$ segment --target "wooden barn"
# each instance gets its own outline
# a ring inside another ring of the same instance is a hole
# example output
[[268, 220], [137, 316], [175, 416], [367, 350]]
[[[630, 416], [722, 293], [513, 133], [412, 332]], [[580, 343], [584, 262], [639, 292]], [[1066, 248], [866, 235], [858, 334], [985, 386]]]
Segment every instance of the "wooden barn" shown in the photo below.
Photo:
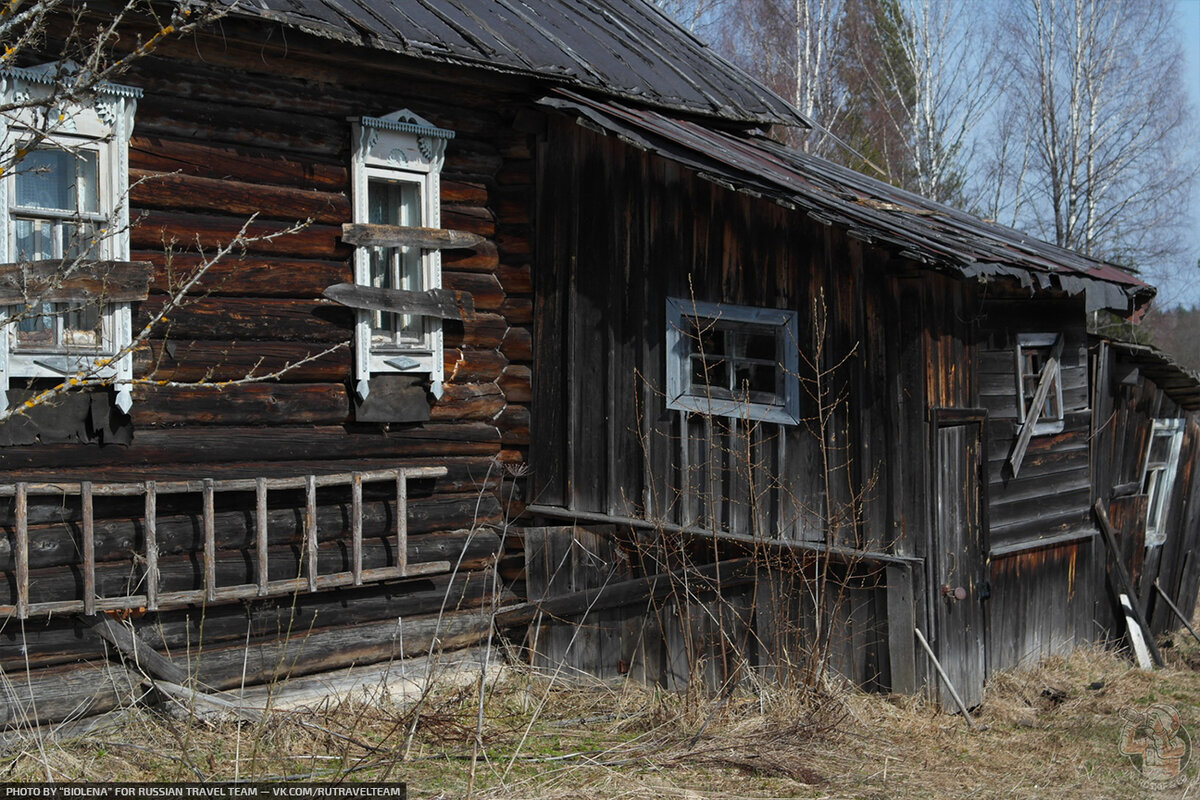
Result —
[[[401, 5], [375, 0], [237, 3], [207, 29], [162, 41], [84, 103], [38, 105], [63, 78], [53, 45], [2, 72], [4, 152], [26, 154], [0, 181], [8, 232], [0, 256], [0, 370], [12, 415], [0, 426], [1, 716], [10, 726], [98, 713], [182, 683], [214, 691], [476, 644], [498, 625], [540, 662], [676, 685], [833, 668], [864, 685], [904, 692], [951, 683], [972, 706], [988, 673], [1106, 635], [1113, 627], [1094, 501], [1155, 496], [1133, 465], [1160, 438], [1157, 418], [1179, 416], [1144, 369], [1129, 389], [1131, 354], [1111, 342], [1089, 360], [1088, 311], [1135, 312], [1154, 292], [1134, 276], [793, 151], [767, 137], [771, 126], [806, 127], [799, 113], [640, 0], [433, 0]], [[1197, 526], [1180, 488], [1151, 529]], [[1194, 560], [1169, 577], [1153, 563], [1175, 601], [1195, 591]], [[1195, 421], [1173, 467], [1176, 484], [1193, 474]], [[1100, 410], [1121, 407], [1125, 428], [1104, 428]], [[948, 674], [939, 682], [919, 645], [925, 640]], [[1150, 602], [1157, 631], [1174, 625]], [[1122, 452], [1118, 469], [1099, 445]]]

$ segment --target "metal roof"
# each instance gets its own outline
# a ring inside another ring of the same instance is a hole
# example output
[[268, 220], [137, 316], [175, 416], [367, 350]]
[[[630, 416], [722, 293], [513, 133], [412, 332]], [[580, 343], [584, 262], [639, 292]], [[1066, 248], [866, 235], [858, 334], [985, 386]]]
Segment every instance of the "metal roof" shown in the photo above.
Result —
[[1110, 347], [1124, 353], [1139, 369], [1148, 378], [1182, 408], [1189, 410], [1200, 410], [1200, 375], [1183, 366], [1168, 354], [1152, 346], [1109, 339], [1107, 342]]
[[808, 127], [808, 121], [784, 99], [737, 68], [647, 2], [636, 0], [224, 0], [233, 16], [268, 19], [322, 37], [419, 58], [529, 76], [667, 109], [748, 124], [779, 124]]
[[895, 250], [899, 256], [936, 268], [978, 278], [1011, 277], [1030, 288], [1060, 289], [1071, 294], [1085, 293], [1088, 310], [1101, 308], [1128, 311], [1153, 297], [1154, 288], [1116, 266], [1041, 241], [1022, 232], [990, 222], [895, 187], [829, 161], [794, 150], [761, 136], [722, 131], [652, 110], [603, 101], [559, 89], [540, 103], [581, 117], [637, 146], [683, 164], [716, 183], [803, 210], [818, 221], [842, 227], [854, 238]]

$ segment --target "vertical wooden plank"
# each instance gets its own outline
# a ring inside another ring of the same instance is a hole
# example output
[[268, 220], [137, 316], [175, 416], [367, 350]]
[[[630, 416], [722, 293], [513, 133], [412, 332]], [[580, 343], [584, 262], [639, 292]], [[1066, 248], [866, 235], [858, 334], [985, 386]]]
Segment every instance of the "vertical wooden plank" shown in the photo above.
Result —
[[405, 470], [400, 470], [397, 475], [396, 482], [396, 514], [397, 536], [397, 565], [403, 574], [406, 574], [408, 561], [407, 548], [407, 516], [408, 512], [407, 493], [407, 475]]
[[351, 511], [352, 541], [352, 562], [351, 569], [353, 577], [353, 584], [357, 586], [362, 584], [362, 561], [363, 557], [362, 544], [362, 503], [363, 499], [362, 492], [362, 475], [355, 471], [352, 476], [352, 507]]
[[886, 607], [888, 631], [888, 651], [890, 655], [891, 693], [911, 694], [917, 691], [916, 666], [916, 648], [913, 630], [916, 626], [914, 611], [912, 574], [909, 567], [897, 564], [886, 567], [887, 593]]
[[204, 579], [206, 598], [208, 602], [215, 602], [216, 597], [215, 541], [214, 518], [214, 481], [210, 478], [204, 478], [202, 491], [203, 505], [204, 565]]
[[80, 485], [82, 524], [83, 578], [83, 595], [84, 613], [90, 615], [95, 614], [95, 560], [94, 537], [93, 500], [93, 487], [91, 481], [83, 481]]
[[19, 481], [16, 485], [15, 505], [16, 525], [16, 580], [17, 584], [16, 611], [17, 618], [22, 620], [28, 617], [29, 596], [28, 539], [28, 523], [27, 484]]
[[269, 573], [268, 558], [268, 503], [266, 481], [265, 477], [256, 477], [256, 521], [255, 525], [257, 562], [256, 569], [257, 595], [261, 597], [268, 594]]
[[304, 520], [306, 543], [305, 548], [307, 556], [306, 560], [308, 588], [310, 592], [316, 591], [318, 560], [317, 528], [316, 519], [316, 497], [315, 476], [310, 474], [305, 477], [305, 485], [306, 503]]
[[146, 565], [144, 579], [148, 611], [156, 611], [158, 607], [158, 594], [160, 578], [158, 561], [159, 551], [157, 540], [157, 490], [156, 481], [148, 480], [145, 484], [145, 504], [144, 508], [145, 528], [145, 553]]

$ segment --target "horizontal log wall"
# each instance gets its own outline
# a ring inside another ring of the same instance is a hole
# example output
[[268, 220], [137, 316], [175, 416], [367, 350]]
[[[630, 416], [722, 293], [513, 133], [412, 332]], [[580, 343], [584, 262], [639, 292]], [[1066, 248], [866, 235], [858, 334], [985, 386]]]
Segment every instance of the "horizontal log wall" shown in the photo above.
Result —
[[[521, 81], [479, 79], [474, 71], [440, 67], [433, 76], [423, 64], [396, 59], [363, 61], [328, 43], [289, 34], [286, 47], [275, 47], [263, 27], [229, 20], [218, 34], [163, 46], [122, 79], [143, 90], [129, 153], [132, 257], [154, 264], [149, 298], [133, 307], [134, 331], [167, 311], [134, 356], [133, 442], [127, 446], [33, 445], [0, 449], [0, 481], [55, 480], [127, 481], [320, 474], [416, 464], [450, 467], [445, 479], [414, 484], [408, 508], [410, 562], [460, 559], [475, 602], [483, 602], [481, 574], [501, 544], [494, 536], [462, 533], [520, 510], [500, 505], [521, 496], [502, 466], [527, 460], [532, 351], [531, 203], [533, 179], [530, 135], [513, 130], [514, 115], [531, 101]], [[405, 107], [454, 133], [441, 177], [442, 226], [486, 237], [476, 249], [443, 252], [443, 286], [472, 294], [476, 315], [444, 324], [445, 386], [426, 423], [385, 426], [354, 421], [351, 347], [355, 314], [321, 296], [326, 286], [352, 280], [352, 248], [341, 241], [341, 225], [350, 221], [350, 117], [383, 115]], [[78, 500], [31, 504], [31, 600], [71, 598], [81, 592]], [[100, 500], [96, 504], [97, 589], [103, 596], [126, 593], [145, 532], [139, 504]], [[196, 500], [162, 499], [158, 529], [164, 589], [200, 586]], [[252, 582], [256, 563], [252, 539], [253, 498], [217, 497], [217, 584]], [[271, 577], [299, 575], [303, 496], [281, 491], [270, 495]], [[347, 569], [348, 497], [323, 489], [316, 494], [321, 571]], [[368, 486], [364, 527], [366, 567], [394, 560], [395, 504]], [[382, 618], [424, 613], [437, 608], [403, 589], [367, 588], [352, 594]], [[66, 634], [75, 623], [59, 619], [46, 634], [46, 665], [97, 655], [97, 645]], [[214, 251], [240, 234], [267, 238], [298, 223], [300, 229], [238, 247], [211, 267], [178, 308], [168, 301]], [[12, 560], [15, 521], [10, 500], [0, 501], [0, 562]], [[184, 630], [196, 621], [180, 612], [140, 627]], [[296, 600], [332, 609], [350, 594], [343, 590]], [[204, 645], [245, 636], [206, 628]], [[10, 570], [0, 582], [0, 598], [15, 594]], [[174, 647], [175, 633], [153, 645]]]

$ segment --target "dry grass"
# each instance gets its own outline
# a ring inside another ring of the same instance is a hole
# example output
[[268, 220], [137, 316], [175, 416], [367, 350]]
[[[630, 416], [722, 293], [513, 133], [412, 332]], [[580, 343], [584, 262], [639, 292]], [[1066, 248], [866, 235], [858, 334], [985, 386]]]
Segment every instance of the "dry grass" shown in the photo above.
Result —
[[0, 766], [1, 780], [337, 780], [404, 780], [412, 797], [463, 797], [471, 780], [475, 796], [491, 798], [932, 798], [1003, 797], [1102, 798], [1147, 796], [1133, 765], [1118, 749], [1122, 709], [1166, 702], [1178, 708], [1188, 728], [1200, 734], [1200, 645], [1179, 639], [1164, 651], [1169, 668], [1149, 674], [1134, 669], [1119, 655], [1096, 649], [1050, 659], [1030, 670], [998, 675], [988, 687], [977, 730], [915, 698], [868, 695], [833, 685], [817, 695], [775, 690], [739, 691], [723, 699], [669, 694], [629, 684], [568, 687], [527, 672], [508, 669], [486, 685], [482, 747], [471, 778], [478, 695], [477, 686], [433, 692], [423, 703], [349, 702], [321, 711], [277, 713], [258, 723], [207, 723], [134, 708], [120, 727], [69, 743], [31, 737], [11, 740]]

